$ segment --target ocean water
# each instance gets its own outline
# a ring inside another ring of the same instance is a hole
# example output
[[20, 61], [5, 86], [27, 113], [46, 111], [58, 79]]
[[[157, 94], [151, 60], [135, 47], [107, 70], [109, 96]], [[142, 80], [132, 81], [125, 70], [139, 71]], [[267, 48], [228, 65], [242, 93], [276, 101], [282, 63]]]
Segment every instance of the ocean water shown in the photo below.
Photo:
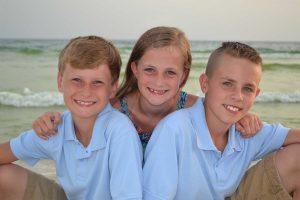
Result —
[[[0, 39], [0, 142], [6, 141], [23, 131], [31, 128], [32, 121], [46, 111], [53, 110], [62, 111], [65, 109], [62, 96], [57, 90], [56, 84], [57, 64], [59, 51], [67, 44], [68, 40], [32, 40]], [[255, 103], [251, 111], [260, 116], [262, 120], [274, 123], [280, 122], [286, 126], [300, 128], [300, 42], [251, 42], [243, 41], [258, 50], [261, 54], [264, 60], [263, 69], [263, 77], [260, 86], [262, 90]], [[191, 41], [191, 45], [193, 60], [193, 64], [189, 79], [184, 89], [188, 92], [202, 96], [199, 88], [198, 77], [203, 71], [209, 55], [213, 49], [219, 46], [221, 42], [217, 41]], [[114, 42], [120, 51], [123, 63], [122, 74], [134, 43], [134, 41], [129, 41], [119, 40]], [[51, 165], [47, 161], [46, 164], [39, 165], [36, 170], [47, 174]], [[52, 171], [50, 175], [54, 173], [51, 167]]]
[[[56, 80], [58, 56], [59, 52], [66, 44], [69, 40], [22, 40], [0, 39], [0, 77], [1, 81], [0, 86], [0, 112], [1, 116], [0, 135], [13, 135], [30, 127], [27, 121], [38, 116], [46, 110], [56, 109], [63, 110], [64, 106], [62, 95], [57, 91]], [[282, 118], [281, 122], [287, 122], [287, 125], [299, 126], [300, 116], [300, 42], [245, 42], [258, 50], [261, 54], [264, 60], [263, 69], [263, 77], [260, 86], [262, 90], [256, 101], [255, 106], [253, 110], [265, 120], [273, 122], [273, 118], [277, 120]], [[184, 90], [201, 96], [203, 95], [199, 89], [198, 78], [203, 71], [209, 55], [211, 51], [221, 44], [217, 41], [191, 41], [193, 64], [189, 80]], [[134, 43], [134, 41], [113, 41], [120, 50], [123, 63], [122, 74], [123, 74], [126, 63]], [[282, 112], [276, 111], [274, 116], [272, 110], [283, 108]], [[22, 116], [24, 117], [14, 120], [14, 115]], [[288, 121], [291, 117], [296, 119]], [[267, 106], [271, 110], [265, 110]], [[287, 108], [292, 107], [292, 111]], [[259, 111], [264, 108], [264, 112]], [[292, 115], [295, 110], [296, 115]], [[12, 122], [15, 126], [11, 127]], [[15, 127], [21, 127], [17, 130]]]

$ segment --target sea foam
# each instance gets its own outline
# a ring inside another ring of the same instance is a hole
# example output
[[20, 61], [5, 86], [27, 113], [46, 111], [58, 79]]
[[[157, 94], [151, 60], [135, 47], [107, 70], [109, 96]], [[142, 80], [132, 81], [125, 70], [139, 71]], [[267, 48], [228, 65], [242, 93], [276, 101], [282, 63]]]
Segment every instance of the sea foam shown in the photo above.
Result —
[[[64, 105], [63, 97], [61, 93], [57, 92], [52, 92], [48, 91], [36, 93], [31, 92], [29, 89], [25, 88], [23, 93], [4, 92], [0, 92], [0, 104], [3, 105], [18, 107], [39, 107], [56, 106], [60, 106]], [[295, 93], [262, 93], [256, 98], [256, 102], [270, 102], [293, 103], [300, 103], [300, 92]], [[204, 96], [202, 94], [198, 96]]]
[[21, 94], [17, 93], [7, 92], [0, 92], [0, 104], [5, 105], [17, 107], [44, 107], [49, 106], [64, 105], [62, 94], [58, 92], [48, 92], [32, 93], [27, 91]]

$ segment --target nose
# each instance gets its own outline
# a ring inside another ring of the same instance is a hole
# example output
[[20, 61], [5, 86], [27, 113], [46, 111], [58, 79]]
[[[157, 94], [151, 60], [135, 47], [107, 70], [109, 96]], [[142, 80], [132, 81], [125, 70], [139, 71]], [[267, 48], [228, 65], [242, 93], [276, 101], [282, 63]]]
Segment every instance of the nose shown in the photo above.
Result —
[[159, 72], [155, 78], [155, 82], [157, 86], [164, 86], [165, 80], [164, 74], [159, 74]]
[[232, 99], [236, 101], [242, 101], [243, 100], [243, 96], [242, 89], [238, 87], [234, 88], [234, 89], [231, 96], [232, 96]]
[[92, 89], [90, 85], [89, 84], [85, 84], [81, 89], [81, 93], [83, 97], [88, 98], [86, 97], [91, 97], [92, 95]]

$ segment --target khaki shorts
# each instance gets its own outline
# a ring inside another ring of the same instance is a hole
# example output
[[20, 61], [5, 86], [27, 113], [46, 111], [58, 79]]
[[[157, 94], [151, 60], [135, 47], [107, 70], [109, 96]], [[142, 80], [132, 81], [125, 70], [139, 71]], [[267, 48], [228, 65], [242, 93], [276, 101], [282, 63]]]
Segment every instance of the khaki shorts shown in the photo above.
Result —
[[53, 180], [49, 179], [42, 175], [33, 172], [29, 170], [26, 171], [28, 171], [28, 175], [27, 184], [24, 195], [24, 200], [67, 200], [67, 198], [62, 187]]
[[245, 175], [236, 191], [232, 196], [225, 199], [234, 200], [291, 200], [292, 198], [288, 193], [283, 187], [280, 180], [275, 164], [275, 158], [276, 152], [266, 156], [260, 161], [249, 169]]

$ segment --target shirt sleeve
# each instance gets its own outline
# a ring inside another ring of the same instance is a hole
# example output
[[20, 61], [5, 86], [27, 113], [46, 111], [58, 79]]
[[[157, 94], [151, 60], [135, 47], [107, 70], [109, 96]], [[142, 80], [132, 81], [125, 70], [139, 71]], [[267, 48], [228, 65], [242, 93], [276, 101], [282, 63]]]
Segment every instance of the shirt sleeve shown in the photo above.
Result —
[[272, 152], [281, 148], [287, 136], [289, 130], [290, 129], [285, 127], [280, 124], [272, 124], [264, 123], [262, 129], [258, 132], [254, 138], [253, 143], [254, 141], [255, 145], [260, 145], [256, 147], [258, 150], [255, 159], [260, 159], [271, 152]]
[[14, 155], [19, 159], [32, 166], [36, 164], [39, 160], [44, 159], [51, 159], [51, 155], [50, 154], [47, 150], [50, 142], [51, 144], [53, 140], [44, 140], [39, 138], [33, 130], [29, 130], [20, 134], [19, 136], [15, 138], [10, 141], [10, 146]]
[[174, 199], [177, 190], [178, 176], [178, 157], [177, 155], [175, 131], [168, 125], [163, 123], [164, 119], [155, 129], [147, 146], [145, 152], [144, 158], [145, 162], [143, 170], [143, 196], [145, 200], [168, 200]]
[[112, 131], [109, 147], [110, 146], [109, 164], [110, 178], [110, 187], [112, 199], [142, 199], [142, 163], [143, 157], [141, 144], [135, 128], [134, 127], [127, 117], [122, 115], [122, 117], [111, 119], [110, 123], [112, 128], [109, 129]]

